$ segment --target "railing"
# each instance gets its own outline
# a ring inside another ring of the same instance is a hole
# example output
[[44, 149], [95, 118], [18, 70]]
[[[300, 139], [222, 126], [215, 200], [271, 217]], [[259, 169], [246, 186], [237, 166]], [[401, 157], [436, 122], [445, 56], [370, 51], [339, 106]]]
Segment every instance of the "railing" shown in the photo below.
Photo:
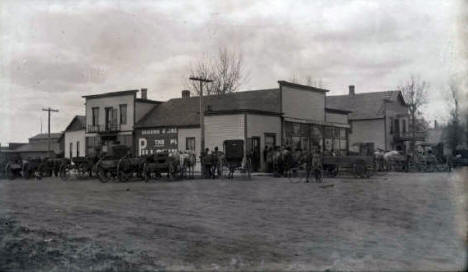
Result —
[[120, 124], [116, 123], [109, 123], [105, 125], [88, 125], [87, 129], [87, 133], [105, 133], [116, 132], [120, 131]]
[[[393, 137], [394, 141], [408, 141], [412, 139], [413, 135], [411, 131], [406, 131], [408, 132], [395, 132], [393, 133]], [[424, 141], [425, 139], [425, 132], [415, 132], [415, 140], [420, 141]]]

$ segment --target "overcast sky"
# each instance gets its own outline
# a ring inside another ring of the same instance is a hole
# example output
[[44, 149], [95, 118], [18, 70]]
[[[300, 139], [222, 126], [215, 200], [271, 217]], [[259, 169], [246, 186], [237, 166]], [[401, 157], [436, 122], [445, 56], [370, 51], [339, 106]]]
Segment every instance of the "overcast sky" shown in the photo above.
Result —
[[315, 79], [320, 79], [331, 94], [344, 94], [350, 84], [356, 85], [356, 92], [394, 90], [414, 73], [430, 83], [430, 102], [426, 108], [427, 119], [447, 119], [444, 97], [448, 79], [455, 74], [467, 76], [466, 49], [462, 33], [467, 31], [467, 21], [463, 22], [462, 11], [468, 10], [467, 1], [448, 0], [434, 1], [329, 1], [157, 1], [4, 1], [0, 2], [0, 143], [23, 141], [40, 132], [41, 120], [45, 132], [47, 127], [47, 113], [40, 111], [44, 107], [50, 106], [61, 110], [53, 115], [52, 130], [63, 131], [75, 114], [84, 114], [83, 95], [119, 90], [148, 88], [150, 99], [165, 100], [180, 96], [180, 91], [184, 88], [190, 64], [205, 56], [209, 56], [222, 47], [241, 52], [250, 78], [240, 90], [277, 87], [277, 81], [310, 76]]

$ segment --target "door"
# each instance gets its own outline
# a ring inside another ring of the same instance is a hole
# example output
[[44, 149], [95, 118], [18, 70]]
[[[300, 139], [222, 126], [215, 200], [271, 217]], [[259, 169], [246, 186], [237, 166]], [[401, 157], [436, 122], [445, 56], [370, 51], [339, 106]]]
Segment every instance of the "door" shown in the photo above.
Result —
[[251, 154], [252, 166], [252, 170], [254, 171], [258, 171], [260, 167], [260, 137], [252, 137], [248, 139], [247, 152], [249, 152]]

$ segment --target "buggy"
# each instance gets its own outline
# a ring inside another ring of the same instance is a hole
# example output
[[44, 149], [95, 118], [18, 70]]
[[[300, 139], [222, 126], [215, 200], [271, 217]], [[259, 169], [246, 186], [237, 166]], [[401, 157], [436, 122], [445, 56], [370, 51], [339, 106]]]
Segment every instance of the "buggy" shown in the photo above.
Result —
[[228, 172], [226, 176], [229, 179], [233, 179], [234, 173], [237, 170], [244, 174], [247, 174], [248, 179], [252, 178], [251, 177], [252, 165], [251, 161], [251, 157], [248, 153], [244, 156], [244, 140], [225, 140], [223, 144], [225, 153], [224, 158], [224, 164], [226, 167]]

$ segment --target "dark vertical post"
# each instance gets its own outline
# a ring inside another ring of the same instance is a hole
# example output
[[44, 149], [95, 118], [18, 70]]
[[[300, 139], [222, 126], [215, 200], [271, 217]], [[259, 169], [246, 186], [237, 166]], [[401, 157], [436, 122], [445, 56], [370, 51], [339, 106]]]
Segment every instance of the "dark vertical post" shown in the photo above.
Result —
[[48, 113], [48, 150], [47, 155], [49, 159], [51, 157], [50, 152], [51, 151], [50, 144], [50, 128], [51, 116], [51, 112], [58, 112], [58, 110], [54, 109], [50, 108], [44, 109], [41, 110], [43, 111], [47, 111]]

